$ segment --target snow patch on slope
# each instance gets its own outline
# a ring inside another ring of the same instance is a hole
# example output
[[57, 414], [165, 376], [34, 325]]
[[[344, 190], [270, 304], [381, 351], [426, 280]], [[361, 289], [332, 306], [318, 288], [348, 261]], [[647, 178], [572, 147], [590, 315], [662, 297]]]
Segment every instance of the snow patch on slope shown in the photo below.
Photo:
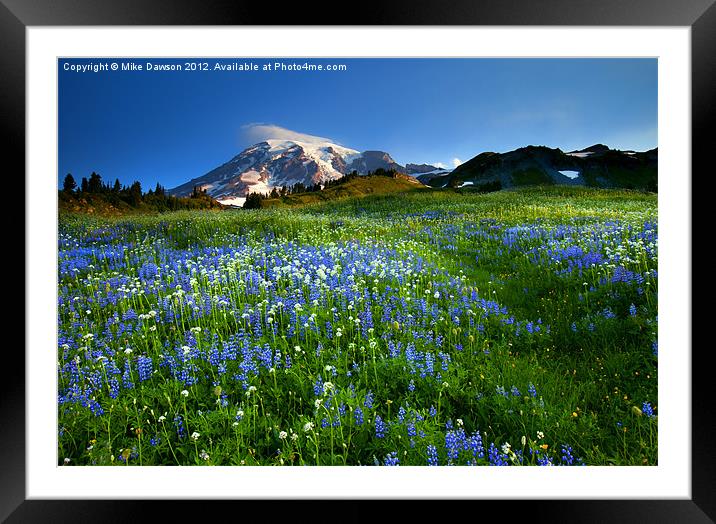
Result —
[[594, 152], [574, 152], [570, 153], [565, 153], [570, 156], [574, 156], [580, 158], [586, 158], [594, 154], [592, 153]]
[[243, 207], [244, 203], [245, 203], [246, 199], [245, 197], [229, 197], [217, 199], [218, 202], [225, 205], [239, 207]]

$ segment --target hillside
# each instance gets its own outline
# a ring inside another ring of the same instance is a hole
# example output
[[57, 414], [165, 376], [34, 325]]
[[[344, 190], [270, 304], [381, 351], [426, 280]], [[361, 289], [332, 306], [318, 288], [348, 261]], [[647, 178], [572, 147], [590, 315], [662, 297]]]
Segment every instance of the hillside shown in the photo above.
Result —
[[224, 209], [224, 206], [205, 194], [199, 194], [193, 197], [178, 198], [166, 195], [143, 195], [138, 201], [132, 202], [112, 193], [90, 193], [84, 192], [70, 193], [63, 191], [58, 191], [58, 210], [60, 214], [74, 213], [107, 217], [137, 214], [150, 214], [180, 210], [197, 210]]
[[296, 207], [351, 198], [359, 198], [369, 196], [404, 193], [424, 190], [428, 188], [413, 177], [399, 173], [394, 173], [390, 176], [370, 175], [352, 177], [341, 183], [318, 191], [295, 194], [277, 198], [268, 198], [261, 201], [261, 208], [286, 207]]
[[656, 191], [658, 178], [658, 149], [642, 152], [612, 150], [600, 143], [585, 149], [566, 153], [559, 149], [554, 149], [543, 146], [528, 146], [504, 153], [484, 152], [463, 163], [448, 174], [426, 178], [419, 176], [420, 180], [434, 187], [459, 187], [466, 185], [499, 181], [503, 188], [536, 185], [575, 185], [605, 188], [620, 188]]

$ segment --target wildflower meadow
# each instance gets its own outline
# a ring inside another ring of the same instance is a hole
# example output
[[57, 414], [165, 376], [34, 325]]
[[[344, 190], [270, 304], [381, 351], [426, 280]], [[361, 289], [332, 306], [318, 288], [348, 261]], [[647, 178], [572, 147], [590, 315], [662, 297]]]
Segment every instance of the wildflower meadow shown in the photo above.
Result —
[[343, 200], [289, 209], [194, 211], [112, 218], [61, 214], [58, 227], [57, 364], [58, 464], [138, 466], [161, 465], [534, 466], [657, 465], [658, 375], [658, 235], [656, 194], [559, 186], [488, 193], [431, 191]]

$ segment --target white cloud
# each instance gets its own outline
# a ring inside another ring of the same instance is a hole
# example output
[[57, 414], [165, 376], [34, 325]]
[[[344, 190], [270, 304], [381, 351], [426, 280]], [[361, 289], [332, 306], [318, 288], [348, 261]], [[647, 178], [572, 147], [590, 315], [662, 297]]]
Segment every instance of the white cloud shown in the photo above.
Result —
[[460, 159], [456, 157], [452, 159], [452, 163], [454, 167], [455, 168], [456, 168], [464, 162]]
[[271, 139], [296, 141], [313, 144], [318, 144], [327, 142], [338, 143], [330, 139], [298, 132], [272, 124], [260, 124], [256, 123], [242, 126], [241, 133], [244, 139], [252, 144]]
[[434, 163], [429, 163], [429, 165], [432, 165], [440, 169], [446, 169], [446, 164], [445, 164], [441, 162], [432, 162]]

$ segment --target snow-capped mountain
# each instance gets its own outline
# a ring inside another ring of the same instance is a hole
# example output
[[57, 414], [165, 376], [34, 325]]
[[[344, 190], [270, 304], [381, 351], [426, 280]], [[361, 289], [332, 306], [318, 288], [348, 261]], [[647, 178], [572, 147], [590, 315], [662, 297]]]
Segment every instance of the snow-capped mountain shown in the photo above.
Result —
[[[389, 154], [381, 151], [368, 151], [362, 152], [329, 142], [270, 139], [258, 143], [248, 148], [224, 164], [169, 191], [173, 196], [189, 196], [195, 187], [205, 191], [221, 203], [232, 205], [241, 205], [249, 193], [269, 193], [273, 188], [290, 187], [299, 183], [309, 186], [337, 179], [355, 170], [360, 174], [366, 174], [379, 168], [387, 170], [391, 169], [409, 174], [407, 169], [394, 161]], [[436, 169], [432, 166], [421, 166], [421, 170], [427, 167]]]

